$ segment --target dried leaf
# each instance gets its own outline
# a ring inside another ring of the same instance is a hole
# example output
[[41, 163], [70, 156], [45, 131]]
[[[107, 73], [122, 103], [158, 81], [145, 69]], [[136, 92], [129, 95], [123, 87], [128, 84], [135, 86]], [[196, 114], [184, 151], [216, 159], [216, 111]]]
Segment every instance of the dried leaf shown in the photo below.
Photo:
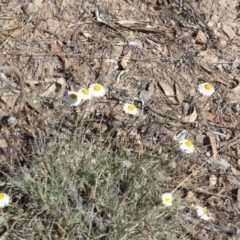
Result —
[[64, 94], [66, 87], [66, 80], [63, 78], [59, 78], [57, 81], [57, 83], [61, 85], [58, 85], [59, 87], [60, 90], [57, 92], [56, 99], [62, 98], [63, 97], [65, 93]]
[[119, 72], [116, 79], [117, 83], [120, 83], [121, 77], [129, 70], [123, 70]]
[[65, 62], [65, 55], [62, 51], [57, 45], [55, 42], [51, 42], [50, 44], [51, 50], [51, 52], [55, 53], [60, 57], [63, 62]]
[[207, 42], [207, 38], [205, 33], [201, 30], [199, 30], [196, 37], [196, 43], [202, 44], [206, 44]]
[[217, 177], [215, 175], [211, 175], [209, 179], [209, 187], [212, 188], [217, 184]]
[[20, 82], [21, 81], [23, 77], [22, 74], [16, 67], [12, 66], [0, 66], [0, 71], [4, 72], [5, 74], [9, 75], [13, 78], [14, 77], [18, 78], [18, 82]]
[[4, 65], [7, 61], [7, 59], [1, 52], [0, 54], [0, 66]]
[[124, 167], [127, 167], [125, 168], [130, 169], [132, 165], [132, 163], [128, 160], [126, 160], [122, 162]]
[[173, 139], [177, 141], [183, 140], [187, 138], [188, 132], [187, 130], [182, 130], [181, 132], [176, 135], [173, 136]]
[[35, 80], [31, 80], [33, 79], [29, 80], [25, 80], [24, 83], [28, 86], [32, 88], [36, 86], [37, 85], [39, 85], [39, 82]]
[[[235, 168], [231, 166], [231, 171], [232, 169], [233, 175], [235, 175], [236, 177], [240, 177], [240, 171]], [[229, 163], [229, 165], [230, 165], [230, 164]]]
[[208, 64], [211, 66], [218, 63], [219, 61], [219, 60], [218, 56], [214, 53], [210, 51], [203, 51], [201, 55], [203, 56], [203, 60]]
[[54, 92], [55, 94], [55, 92], [57, 88], [57, 83], [56, 82], [54, 83], [43, 93], [39, 95], [43, 97], [48, 97], [52, 95]]
[[229, 87], [229, 91], [235, 94], [239, 94], [240, 92], [240, 81], [236, 79], [233, 81], [233, 87]]
[[120, 63], [123, 69], [126, 69], [127, 67], [127, 65], [131, 57], [132, 51], [130, 50], [127, 54], [123, 56], [121, 62]]
[[216, 140], [214, 136], [211, 132], [207, 132], [206, 134], [208, 137], [209, 138], [212, 150], [212, 154], [213, 152], [212, 157], [215, 158], [216, 158], [218, 153], [217, 151]]
[[175, 94], [173, 88], [169, 85], [165, 83], [160, 80], [158, 82], [161, 88], [165, 94], [172, 103], [177, 104], [178, 102], [176, 101], [174, 95], [175, 97]]
[[91, 34], [87, 32], [84, 32], [82, 33], [85, 38], [92, 38], [92, 34]]
[[64, 78], [60, 78], [50, 86], [44, 93], [40, 94], [40, 96], [44, 97], [48, 97], [53, 95], [53, 93], [55, 93], [58, 89], [62, 88], [62, 86], [66, 84], [66, 80]]
[[42, 6], [42, 1], [44, 0], [34, 0], [33, 2], [36, 7], [40, 9]]
[[30, 3], [26, 5], [23, 7], [23, 9], [24, 13], [28, 15], [38, 12], [39, 9], [38, 6], [37, 7], [34, 3]]
[[22, 29], [18, 28], [20, 29], [17, 29], [10, 35], [15, 38], [21, 36], [23, 33]]
[[233, 26], [228, 25], [230, 24], [223, 23], [222, 25], [222, 29], [223, 31], [228, 37], [230, 41], [235, 38], [236, 35], [232, 27]]
[[211, 166], [215, 169], [219, 169], [224, 170], [228, 168], [229, 166], [230, 168], [230, 165], [227, 160], [220, 158], [216, 158], [211, 161]]
[[196, 199], [194, 192], [190, 191], [188, 191], [186, 196], [185, 199], [187, 199], [189, 201], [195, 201]]
[[115, 44], [118, 46], [142, 46], [142, 43], [137, 41], [133, 41], [125, 42], [122, 41]]
[[148, 88], [148, 90], [142, 90], [139, 95], [139, 98], [144, 101], [147, 101], [153, 96], [154, 92], [154, 84], [152, 81]]
[[195, 108], [193, 107], [192, 113], [182, 118], [181, 116], [178, 116], [178, 118], [181, 118], [181, 121], [184, 122], [192, 123], [193, 122], [197, 119], [197, 112]]
[[35, 103], [30, 99], [26, 99], [26, 103], [33, 109], [39, 113], [41, 112], [42, 108], [40, 104], [39, 102], [39, 104]]
[[185, 99], [184, 95], [177, 84], [175, 82], [174, 86], [175, 86], [176, 97], [179, 103], [181, 104], [184, 100]]
[[6, 148], [8, 146], [5, 140], [6, 139], [0, 138], [0, 147], [2, 150]]
[[3, 72], [0, 72], [0, 79], [3, 81], [9, 86], [13, 88], [16, 88], [17, 86], [17, 84], [16, 83], [9, 80]]
[[16, 102], [18, 97], [19, 97], [20, 91], [18, 94], [14, 94], [10, 92], [4, 92], [3, 95], [2, 93], [0, 98], [2, 102], [3, 101], [6, 105], [9, 108], [15, 107], [14, 106]]
[[119, 24], [123, 26], [124, 27], [128, 27], [128, 28], [133, 26], [138, 23], [140, 23], [140, 22], [133, 20], [120, 20], [122, 21], [117, 21], [117, 24]]
[[3, 25], [2, 28], [5, 30], [10, 31], [8, 30], [13, 30], [19, 27], [20, 24], [17, 22], [13, 20], [10, 20], [10, 21]]
[[232, 64], [231, 71], [236, 68], [240, 65], [240, 61], [237, 57], [233, 62]]
[[227, 84], [226, 81], [221, 79], [217, 76], [216, 75], [209, 79], [210, 83], [212, 81], [219, 82], [227, 86], [228, 86], [228, 82]]
[[228, 181], [232, 184], [238, 187], [240, 187], [240, 183], [238, 179], [237, 179], [233, 176], [229, 176], [231, 175], [227, 176], [226, 176]]
[[223, 182], [223, 188], [226, 190], [224, 191], [228, 191], [232, 189], [232, 185], [230, 181], [228, 181], [230, 180], [224, 177], [223, 180], [222, 184]]
[[212, 70], [204, 60], [200, 60], [199, 63], [203, 69], [205, 69], [207, 72], [212, 73]]
[[240, 189], [238, 189], [237, 198], [237, 205], [239, 209], [240, 207]]
[[[10, 231], [7, 231], [2, 234], [1, 232], [1, 235], [0, 240], [5, 240], [9, 239], [10, 235], [9, 237], [10, 233]], [[3, 218], [0, 220], [1, 223], [5, 221], [6, 220], [1, 220], [4, 219], [4, 216], [0, 216]]]
[[217, 116], [215, 113], [210, 112], [206, 110], [203, 111], [203, 116], [208, 120], [213, 122], [217, 121], [215, 120]]

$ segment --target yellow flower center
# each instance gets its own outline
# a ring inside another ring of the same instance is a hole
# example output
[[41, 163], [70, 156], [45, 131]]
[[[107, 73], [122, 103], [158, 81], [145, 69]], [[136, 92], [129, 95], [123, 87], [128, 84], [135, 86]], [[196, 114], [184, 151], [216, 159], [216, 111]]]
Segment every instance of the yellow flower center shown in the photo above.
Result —
[[204, 208], [203, 211], [204, 214], [206, 214], [210, 211], [206, 208]]
[[209, 91], [213, 89], [213, 85], [209, 83], [208, 83], [206, 84], [205, 85], [205, 89]]
[[95, 85], [94, 88], [94, 90], [98, 92], [99, 91], [101, 91], [102, 87], [99, 85]]
[[129, 104], [128, 107], [129, 112], [130, 111], [134, 111], [135, 107], [133, 104]]
[[192, 147], [193, 145], [191, 141], [186, 141], [185, 144], [187, 147]]
[[165, 202], [168, 203], [172, 202], [171, 201], [171, 199], [167, 197], [166, 199], [165, 197]]
[[3, 200], [5, 197], [6, 196], [2, 193], [0, 193], [0, 200]]
[[82, 92], [84, 95], [89, 95], [89, 90], [87, 89], [83, 89]]
[[70, 95], [71, 99], [76, 100], [78, 97], [78, 95], [74, 93], [73, 93]]

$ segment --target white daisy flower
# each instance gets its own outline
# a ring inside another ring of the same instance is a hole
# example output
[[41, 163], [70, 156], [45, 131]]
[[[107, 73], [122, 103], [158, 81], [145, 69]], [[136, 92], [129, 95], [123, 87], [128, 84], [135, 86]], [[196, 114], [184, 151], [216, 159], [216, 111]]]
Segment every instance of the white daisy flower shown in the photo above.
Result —
[[205, 96], [209, 96], [208, 97], [212, 95], [213, 94], [215, 90], [213, 85], [210, 83], [203, 83], [199, 85], [198, 88], [199, 92]]
[[184, 140], [180, 140], [180, 149], [185, 152], [189, 154], [194, 152], [194, 146], [192, 142], [193, 141], [191, 141], [187, 139], [182, 139]]
[[65, 97], [66, 102], [72, 106], [76, 106], [80, 104], [81, 100], [80, 96], [78, 92], [70, 91], [68, 91], [67, 95]]
[[209, 209], [205, 207], [197, 206], [195, 206], [196, 212], [198, 217], [200, 217], [200, 219], [207, 221], [213, 219], [213, 218], [209, 212]]
[[90, 92], [93, 97], [102, 97], [106, 94], [106, 90], [102, 85], [98, 84], [92, 84], [89, 89]]
[[124, 110], [126, 114], [139, 115], [139, 110], [134, 106], [136, 105], [132, 104], [125, 103], [123, 107], [123, 111]]
[[10, 201], [10, 197], [6, 194], [4, 193], [0, 193], [0, 208], [2, 208], [9, 205]]
[[163, 205], [168, 206], [172, 206], [173, 197], [171, 193], [166, 193], [162, 195], [162, 201]]
[[84, 89], [80, 89], [78, 93], [81, 99], [83, 100], [87, 100], [91, 99], [92, 96], [90, 90], [86, 88], [82, 88]]

